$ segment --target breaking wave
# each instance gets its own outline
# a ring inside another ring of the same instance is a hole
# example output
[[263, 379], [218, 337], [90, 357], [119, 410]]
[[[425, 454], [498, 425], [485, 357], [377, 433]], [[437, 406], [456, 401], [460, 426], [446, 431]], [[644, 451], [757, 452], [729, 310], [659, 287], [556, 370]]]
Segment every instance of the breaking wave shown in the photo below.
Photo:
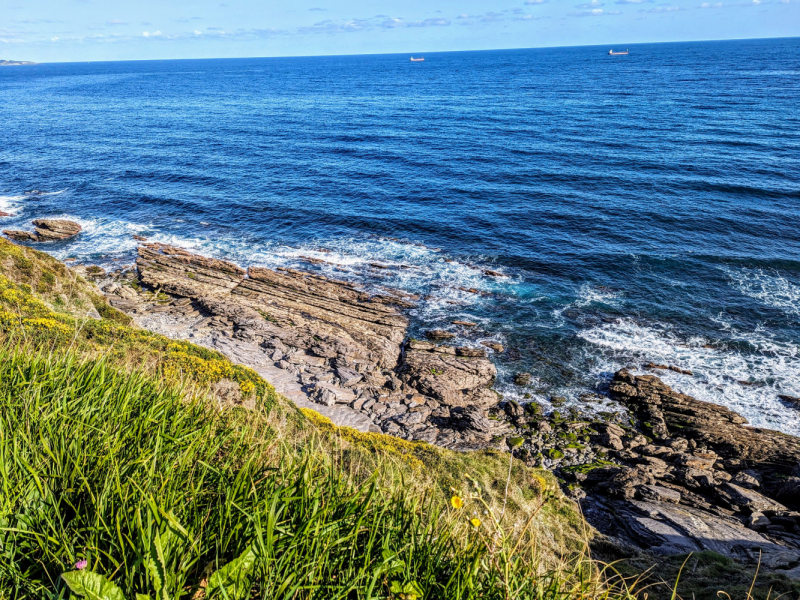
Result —
[[783, 311], [788, 314], [800, 317], [800, 286], [791, 282], [785, 277], [772, 270], [760, 268], [754, 269], [734, 269], [726, 268], [724, 271], [734, 287], [747, 296], [757, 300], [763, 304]]
[[609, 373], [638, 361], [640, 367], [648, 362], [673, 366], [692, 372], [691, 376], [667, 370], [659, 370], [655, 372], [661, 379], [678, 391], [701, 400], [725, 406], [743, 415], [751, 425], [773, 429], [800, 436], [800, 412], [784, 405], [777, 395], [800, 396], [800, 345], [776, 339], [766, 331], [741, 332], [728, 325], [725, 332], [728, 342], [723, 344], [700, 337], [685, 339], [667, 325], [641, 325], [630, 319], [620, 319], [614, 323], [606, 324], [583, 331], [578, 335], [603, 350], [600, 370]]

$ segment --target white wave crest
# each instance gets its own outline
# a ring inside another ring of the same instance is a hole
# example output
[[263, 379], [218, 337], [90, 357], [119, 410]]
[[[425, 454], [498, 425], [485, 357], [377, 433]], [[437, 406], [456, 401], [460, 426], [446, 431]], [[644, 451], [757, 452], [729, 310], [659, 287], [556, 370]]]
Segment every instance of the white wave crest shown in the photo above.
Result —
[[61, 259], [72, 257], [108, 267], [133, 262], [138, 242], [131, 237], [136, 233], [152, 241], [178, 246], [202, 255], [231, 261], [242, 266], [287, 267], [317, 271], [331, 278], [354, 281], [378, 292], [383, 286], [426, 297], [415, 314], [428, 325], [457, 330], [450, 322], [459, 319], [482, 323], [489, 318], [479, 316], [474, 309], [484, 304], [492, 292], [515, 287], [516, 280], [506, 275], [488, 275], [484, 266], [451, 259], [438, 249], [406, 241], [375, 237], [351, 237], [317, 241], [297, 247], [273, 242], [257, 242], [239, 237], [222, 236], [213, 232], [188, 235], [180, 225], [170, 229], [147, 224], [100, 218], [86, 219], [65, 213], [50, 217], [74, 220], [82, 226], [83, 232], [71, 241], [43, 248]]
[[14, 211], [18, 209], [20, 205], [19, 202], [25, 200], [25, 196], [0, 196], [0, 209], [4, 212], [9, 212]]
[[800, 286], [791, 282], [785, 277], [780, 275], [773, 270], [760, 268], [752, 269], [735, 269], [725, 268], [724, 271], [734, 287], [747, 296], [758, 300], [764, 304], [781, 310], [790, 315], [800, 316]]
[[692, 376], [661, 369], [655, 373], [676, 390], [701, 400], [725, 406], [743, 415], [753, 425], [777, 430], [794, 435], [800, 435], [800, 412], [787, 407], [779, 400], [778, 395], [800, 396], [800, 346], [794, 343], [779, 341], [763, 330], [741, 333], [728, 326], [724, 336], [733, 342], [746, 342], [755, 350], [746, 352], [711, 345], [703, 338], [683, 339], [669, 326], [642, 326], [626, 318], [611, 324], [604, 324], [582, 332], [579, 336], [604, 350], [600, 371], [613, 372], [634, 362], [664, 364], [693, 372]]

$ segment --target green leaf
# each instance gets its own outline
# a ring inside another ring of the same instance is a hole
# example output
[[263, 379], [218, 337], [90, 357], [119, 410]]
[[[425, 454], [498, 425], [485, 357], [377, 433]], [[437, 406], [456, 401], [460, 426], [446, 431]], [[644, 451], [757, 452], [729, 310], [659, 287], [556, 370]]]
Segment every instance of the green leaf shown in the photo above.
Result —
[[149, 596], [142, 594], [138, 594], [137, 592], [136, 596], [136, 600], [151, 600]]
[[156, 530], [150, 544], [149, 555], [145, 558], [144, 562], [150, 574], [152, 580], [152, 584], [158, 598], [162, 600], [169, 600], [168, 584], [167, 579], [167, 572], [161, 540], [160, 533]]
[[117, 586], [100, 574], [85, 570], [62, 573], [62, 577], [72, 592], [78, 595], [94, 600], [125, 600], [123, 593]]
[[394, 595], [399, 596], [405, 600], [416, 600], [423, 597], [423, 592], [420, 586], [414, 581], [408, 582], [404, 584], [396, 580], [392, 580], [390, 588], [390, 592]]
[[237, 558], [213, 573], [206, 588], [206, 596], [210, 597], [212, 593], [223, 589], [230, 600], [245, 600], [249, 595], [251, 587], [251, 580], [256, 563], [257, 556], [251, 546]]
[[416, 581], [412, 581], [405, 584], [403, 588], [403, 592], [409, 600], [415, 600], [423, 596], [423, 591], [419, 585]]
[[524, 438], [520, 437], [512, 437], [507, 439], [507, 444], [512, 448], [516, 448], [522, 446], [524, 442]]
[[381, 573], [394, 574], [400, 571], [405, 567], [405, 563], [402, 559], [398, 558], [397, 553], [386, 549], [382, 551], [383, 563], [378, 568]]

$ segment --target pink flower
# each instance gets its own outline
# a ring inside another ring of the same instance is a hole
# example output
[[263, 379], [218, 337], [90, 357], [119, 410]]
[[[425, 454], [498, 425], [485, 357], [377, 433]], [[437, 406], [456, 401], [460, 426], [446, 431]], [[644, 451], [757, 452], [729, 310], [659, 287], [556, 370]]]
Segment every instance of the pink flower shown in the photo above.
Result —
[[76, 563], [74, 567], [78, 570], [82, 570], [86, 568], [88, 564], [87, 560], [81, 560]]

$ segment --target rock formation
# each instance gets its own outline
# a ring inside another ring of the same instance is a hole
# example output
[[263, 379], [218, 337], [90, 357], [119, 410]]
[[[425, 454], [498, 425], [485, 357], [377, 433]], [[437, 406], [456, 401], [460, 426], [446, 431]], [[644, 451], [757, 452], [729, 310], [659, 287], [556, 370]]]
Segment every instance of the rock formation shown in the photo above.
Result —
[[615, 374], [610, 387], [611, 396], [626, 405], [637, 418], [635, 429], [609, 425], [594, 439], [604, 447], [604, 455], [614, 462], [588, 470], [566, 469], [563, 474], [589, 492], [583, 501], [585, 514], [601, 531], [656, 553], [669, 554], [710, 549], [746, 561], [761, 561], [768, 567], [786, 572], [800, 568], [800, 440], [778, 432], [746, 426], [746, 419], [727, 408], [704, 402], [676, 392], [653, 375], [636, 376], [624, 369]]
[[[406, 343], [408, 320], [402, 311], [414, 307], [417, 298], [398, 291], [382, 289], [369, 293], [350, 282], [334, 280], [315, 273], [290, 269], [242, 268], [230, 262], [204, 257], [167, 245], [152, 243], [139, 245], [136, 280], [154, 292], [138, 292], [124, 282], [104, 280], [100, 284], [114, 306], [134, 315], [141, 325], [175, 337], [185, 338], [222, 351], [259, 370], [270, 380], [284, 381], [287, 395], [299, 391], [334, 420], [411, 439], [422, 439], [451, 447], [486, 447], [505, 429], [505, 425], [488, 419], [487, 409], [497, 404], [501, 398], [489, 389], [497, 373], [483, 348], [457, 347], [413, 340]], [[300, 394], [291, 397], [298, 403], [304, 401]]]
[[13, 240], [20, 241], [25, 241], [42, 242], [63, 240], [77, 235], [82, 229], [80, 225], [72, 221], [60, 219], [37, 219], [33, 221], [34, 228], [33, 232], [14, 230], [4, 230], [3, 233]]
[[[101, 286], [113, 305], [129, 313], [144, 327], [219, 350], [238, 362], [252, 366], [300, 406], [312, 406], [338, 423], [457, 449], [503, 447], [507, 436], [524, 438], [513, 454], [530, 464], [551, 469], [563, 480], [565, 490], [581, 503], [590, 522], [612, 539], [657, 553], [669, 554], [708, 549], [744, 560], [757, 560], [760, 550], [765, 566], [788, 574], [800, 566], [800, 440], [772, 431], [747, 426], [745, 419], [733, 411], [677, 393], [655, 376], [619, 371], [610, 383], [609, 396], [629, 410], [604, 419], [574, 407], [563, 409], [564, 398], [549, 399], [556, 410], [546, 417], [539, 405], [505, 402], [490, 388], [497, 373], [484, 347], [457, 347], [448, 343], [453, 334], [439, 330], [426, 331], [426, 340], [407, 338], [408, 319], [402, 314], [418, 300], [406, 294], [381, 289], [373, 292], [313, 272], [240, 266], [159, 244], [144, 244], [139, 247], [138, 272], [115, 277], [99, 276]], [[531, 373], [517, 373], [513, 380], [520, 386], [531, 385]], [[608, 398], [588, 393], [581, 398], [586, 403], [607, 402]]]

